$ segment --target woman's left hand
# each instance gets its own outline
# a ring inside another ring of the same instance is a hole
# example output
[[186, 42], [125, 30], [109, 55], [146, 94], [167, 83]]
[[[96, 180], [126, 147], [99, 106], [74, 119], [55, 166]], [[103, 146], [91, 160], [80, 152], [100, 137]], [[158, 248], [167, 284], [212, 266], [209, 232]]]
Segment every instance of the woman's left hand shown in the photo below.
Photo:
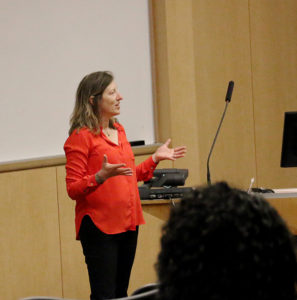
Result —
[[167, 139], [166, 143], [159, 147], [153, 155], [153, 158], [154, 162], [158, 163], [160, 161], [168, 159], [169, 160], [175, 161], [176, 159], [184, 157], [186, 153], [186, 146], [182, 146], [174, 148], [170, 148], [168, 147], [171, 141], [171, 139]]

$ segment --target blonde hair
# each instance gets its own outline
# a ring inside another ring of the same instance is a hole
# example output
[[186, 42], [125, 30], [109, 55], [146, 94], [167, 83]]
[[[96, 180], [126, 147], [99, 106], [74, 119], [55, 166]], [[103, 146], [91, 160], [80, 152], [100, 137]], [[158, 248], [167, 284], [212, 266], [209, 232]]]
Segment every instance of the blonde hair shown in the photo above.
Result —
[[[99, 123], [100, 125], [100, 113], [98, 103], [102, 98], [102, 94], [107, 87], [114, 79], [114, 77], [112, 73], [108, 71], [99, 71], [86, 75], [81, 81], [77, 89], [76, 96], [75, 105], [70, 119], [70, 123], [69, 136], [76, 129], [78, 130], [84, 127], [86, 127], [93, 132], [98, 134], [100, 130]], [[109, 123], [109, 127], [114, 128], [115, 119], [111, 119]], [[90, 97], [93, 97], [93, 104], [89, 102]]]

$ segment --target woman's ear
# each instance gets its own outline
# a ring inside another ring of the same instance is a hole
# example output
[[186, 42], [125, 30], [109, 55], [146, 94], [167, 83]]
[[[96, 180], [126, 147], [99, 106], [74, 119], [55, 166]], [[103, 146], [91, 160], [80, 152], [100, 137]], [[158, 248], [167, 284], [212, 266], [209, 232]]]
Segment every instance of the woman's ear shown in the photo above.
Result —
[[89, 99], [89, 103], [92, 105], [94, 105], [94, 96], [91, 96]]

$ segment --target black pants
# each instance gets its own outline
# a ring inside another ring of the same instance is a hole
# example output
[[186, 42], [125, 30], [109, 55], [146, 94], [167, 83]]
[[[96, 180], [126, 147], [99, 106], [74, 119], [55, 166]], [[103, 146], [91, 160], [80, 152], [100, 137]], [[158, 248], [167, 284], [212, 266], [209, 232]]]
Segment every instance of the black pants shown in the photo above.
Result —
[[134, 260], [137, 242], [138, 232], [138, 227], [136, 231], [128, 231], [123, 233], [110, 235], [111, 234], [105, 234], [96, 227], [89, 216], [85, 216], [83, 219], [80, 230], [80, 235], [83, 251], [88, 269], [91, 292], [90, 300], [99, 300], [123, 297], [127, 296], [127, 292], [131, 270]]

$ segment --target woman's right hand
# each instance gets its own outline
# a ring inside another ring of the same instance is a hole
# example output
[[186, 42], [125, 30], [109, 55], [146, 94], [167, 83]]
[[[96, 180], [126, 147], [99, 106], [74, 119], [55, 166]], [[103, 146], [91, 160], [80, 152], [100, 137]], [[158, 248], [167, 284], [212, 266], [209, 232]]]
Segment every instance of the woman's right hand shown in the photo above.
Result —
[[132, 176], [133, 173], [131, 168], [124, 168], [126, 164], [123, 163], [119, 164], [112, 164], [108, 163], [107, 155], [105, 153], [103, 159], [102, 167], [95, 175], [95, 177], [96, 181], [100, 184], [102, 183], [109, 178], [115, 176], [121, 175], [128, 176]]

